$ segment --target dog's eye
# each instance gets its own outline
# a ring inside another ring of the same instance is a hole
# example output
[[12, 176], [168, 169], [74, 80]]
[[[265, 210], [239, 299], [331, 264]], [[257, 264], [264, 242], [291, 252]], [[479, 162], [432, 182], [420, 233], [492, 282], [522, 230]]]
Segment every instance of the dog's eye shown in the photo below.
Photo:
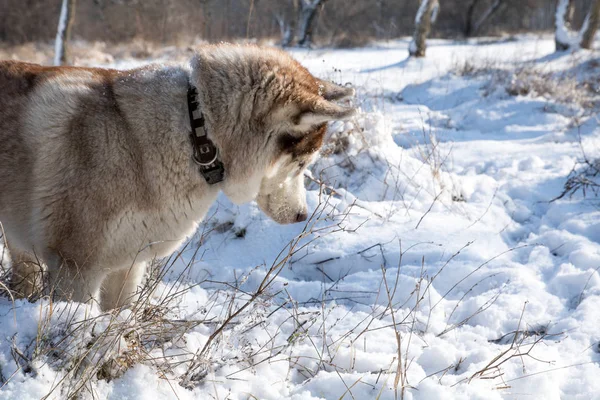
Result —
[[305, 161], [300, 161], [299, 164], [299, 166], [301, 169], [305, 167], [306, 163]]

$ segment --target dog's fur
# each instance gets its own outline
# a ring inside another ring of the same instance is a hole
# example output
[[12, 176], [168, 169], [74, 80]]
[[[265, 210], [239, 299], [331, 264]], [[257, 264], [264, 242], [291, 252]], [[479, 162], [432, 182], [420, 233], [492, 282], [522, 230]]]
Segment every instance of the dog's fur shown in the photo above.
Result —
[[[121, 306], [133, 300], [149, 259], [169, 255], [193, 232], [221, 189], [235, 204], [255, 200], [263, 211], [280, 224], [306, 220], [307, 211], [302, 171], [322, 144], [327, 121], [349, 118], [355, 110], [337, 105], [333, 101], [352, 95], [354, 91], [318, 80], [285, 52], [268, 48], [220, 45], [201, 48], [189, 65], [171, 66], [154, 65], [127, 71], [88, 68], [50, 67], [11, 61], [0, 62], [0, 217], [13, 263], [12, 288], [26, 297], [35, 289], [40, 265], [46, 265], [50, 285], [60, 297], [81, 301], [99, 298], [103, 310]], [[208, 185], [194, 164], [186, 97], [189, 81], [197, 88], [200, 107], [205, 116], [208, 135], [217, 147], [225, 169], [224, 182]]]

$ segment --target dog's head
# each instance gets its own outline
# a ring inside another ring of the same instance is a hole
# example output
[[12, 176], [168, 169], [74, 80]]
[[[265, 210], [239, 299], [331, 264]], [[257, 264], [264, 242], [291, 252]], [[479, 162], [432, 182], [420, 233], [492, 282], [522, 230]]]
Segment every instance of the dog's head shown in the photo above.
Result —
[[287, 53], [276, 49], [251, 46], [220, 46], [205, 47], [192, 62], [193, 78], [199, 90], [201, 102], [211, 137], [220, 150], [226, 173], [222, 186], [224, 193], [237, 204], [256, 199], [260, 208], [277, 223], [291, 223], [303, 221], [307, 218], [306, 192], [304, 186], [304, 170], [313, 161], [322, 145], [329, 121], [348, 119], [354, 115], [355, 109], [341, 106], [335, 102], [354, 95], [354, 90], [323, 81], [313, 76]]

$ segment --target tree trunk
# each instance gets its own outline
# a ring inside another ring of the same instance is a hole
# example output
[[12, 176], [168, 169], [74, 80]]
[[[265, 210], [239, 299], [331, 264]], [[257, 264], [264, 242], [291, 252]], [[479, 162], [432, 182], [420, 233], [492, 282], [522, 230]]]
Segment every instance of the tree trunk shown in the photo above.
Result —
[[320, 5], [324, 4], [326, 0], [303, 0], [300, 2], [301, 6], [299, 17], [297, 39], [298, 39], [297, 44], [302, 47], [310, 47], [312, 40], [312, 34], [314, 27], [314, 21], [317, 13], [317, 9]]
[[412, 42], [409, 47], [409, 52], [410, 56], [419, 57], [424, 57], [426, 50], [426, 40], [431, 28], [432, 18], [435, 8], [440, 6], [438, 0], [422, 0], [415, 19], [415, 30]]
[[473, 31], [473, 17], [475, 9], [480, 0], [473, 0], [467, 9], [466, 22], [464, 33], [465, 36], [468, 37], [472, 35]]
[[293, 35], [292, 28], [288, 22], [283, 15], [277, 13], [274, 17], [279, 27], [280, 31], [281, 41], [280, 45], [283, 47], [289, 47], [292, 43], [293, 39]]
[[76, 0], [63, 0], [62, 3], [61, 10], [55, 43], [55, 52], [54, 65], [63, 65], [68, 63], [68, 43], [70, 39], [72, 26], [74, 18]]
[[580, 44], [581, 47], [587, 49], [591, 49], [595, 35], [597, 31], [600, 24], [600, 0], [595, 0], [590, 7], [590, 10], [587, 17], [583, 27], [582, 28], [582, 32]]
[[556, 51], [566, 51], [571, 45], [572, 40], [571, 23], [574, 11], [574, 0], [558, 0], [555, 17], [555, 41]]
[[503, 0], [495, 0], [493, 4], [486, 10], [473, 26], [471, 34], [477, 34], [486, 21], [494, 15], [504, 4]]

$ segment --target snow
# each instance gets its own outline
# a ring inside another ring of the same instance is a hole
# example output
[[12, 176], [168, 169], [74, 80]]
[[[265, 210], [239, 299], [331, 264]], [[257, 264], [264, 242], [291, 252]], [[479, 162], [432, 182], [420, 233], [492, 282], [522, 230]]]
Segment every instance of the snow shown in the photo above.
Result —
[[[359, 115], [353, 122], [332, 124], [325, 154], [310, 169], [308, 205], [316, 213], [308, 225], [279, 226], [262, 214], [254, 203], [236, 207], [221, 195], [189, 246], [167, 263], [168, 269], [151, 298], [158, 311], [169, 294], [177, 293], [163, 317], [174, 323], [162, 333], [148, 333], [155, 325], [127, 309], [118, 315], [102, 314], [99, 309], [41, 300], [35, 303], [0, 299], [0, 399], [41, 398], [62, 382], [77, 382], [72, 354], [81, 356], [89, 366], [111, 357], [126, 366], [111, 381], [92, 376], [86, 383], [83, 398], [131, 399], [152, 398], [303, 399], [394, 399], [404, 381], [404, 399], [597, 398], [600, 391], [599, 371], [600, 313], [600, 212], [597, 198], [580, 194], [554, 201], [583, 150], [590, 159], [600, 156], [600, 131], [596, 111], [597, 93], [569, 83], [567, 78], [592, 84], [598, 73], [597, 52], [580, 51], [555, 55], [553, 37], [522, 36], [508, 40], [428, 41], [427, 59], [407, 59], [408, 39], [351, 50], [295, 50], [292, 54], [318, 76], [356, 86]], [[178, 382], [220, 323], [247, 302], [266, 276], [274, 279], [269, 289], [238, 315], [208, 347], [200, 378], [184, 389]], [[141, 63], [132, 59], [116, 59], [110, 67], [125, 68]], [[89, 345], [103, 334], [119, 346]], [[55, 388], [49, 398], [63, 398], [70, 391], [65, 385]], [[140, 353], [137, 341], [146, 343], [148, 354]], [[278, 265], [287, 252], [293, 246], [291, 257]]]

